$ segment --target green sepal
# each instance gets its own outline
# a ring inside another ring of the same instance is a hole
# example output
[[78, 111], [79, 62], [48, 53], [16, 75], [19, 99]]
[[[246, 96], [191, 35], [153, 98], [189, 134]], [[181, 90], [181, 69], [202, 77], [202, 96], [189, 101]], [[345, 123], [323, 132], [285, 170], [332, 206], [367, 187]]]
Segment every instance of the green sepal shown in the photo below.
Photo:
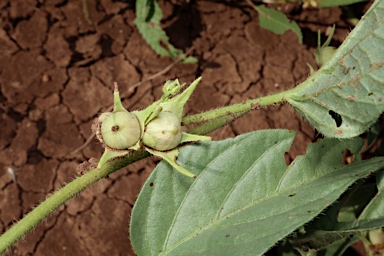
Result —
[[[139, 111], [135, 111], [131, 113], [135, 114], [139, 122], [141, 129], [141, 134], [144, 134], [145, 127], [148, 122], [148, 118], [154, 113], [156, 109], [160, 109], [159, 108], [160, 101], [156, 101], [149, 106], [143, 110]], [[131, 148], [133, 149], [132, 146]], [[135, 146], [137, 146], [136, 144]]]
[[103, 154], [98, 163], [97, 167], [99, 168], [101, 167], [110, 160], [114, 158], [123, 156], [129, 153], [127, 152], [129, 151], [112, 151], [107, 148], [106, 148]]
[[310, 72], [310, 74], [311, 74], [315, 73], [315, 69], [308, 63], [306, 63], [309, 68]]
[[163, 111], [168, 111], [174, 113], [181, 120], [183, 112], [184, 107], [186, 103], [189, 99], [192, 93], [195, 89], [197, 85], [200, 81], [202, 77], [199, 77], [188, 86], [181, 94], [177, 95], [168, 101], [160, 103], [160, 105], [163, 109]]
[[210, 141], [211, 139], [211, 137], [207, 136], [192, 134], [184, 132], [182, 134], [182, 138], [180, 143], [189, 142], [206, 141]]
[[178, 164], [177, 164], [176, 160], [178, 156], [179, 152], [180, 151], [176, 148], [172, 150], [163, 152], [164, 151], [159, 151], [147, 148], [145, 150], [154, 155], [162, 158], [166, 161], [174, 168], [179, 172], [182, 173], [182, 174], [192, 178], [196, 178], [196, 175], [190, 172]]
[[141, 138], [136, 144], [128, 148], [131, 150], [135, 150], [136, 151], [141, 149], [142, 147]]
[[162, 107], [159, 105], [155, 107], [150, 115], [146, 118], [145, 122], [145, 126], [157, 117], [162, 110]]
[[114, 97], [114, 108], [113, 112], [116, 112], [127, 111], [122, 104], [120, 97], [118, 87], [117, 89], [117, 84], [115, 84]]

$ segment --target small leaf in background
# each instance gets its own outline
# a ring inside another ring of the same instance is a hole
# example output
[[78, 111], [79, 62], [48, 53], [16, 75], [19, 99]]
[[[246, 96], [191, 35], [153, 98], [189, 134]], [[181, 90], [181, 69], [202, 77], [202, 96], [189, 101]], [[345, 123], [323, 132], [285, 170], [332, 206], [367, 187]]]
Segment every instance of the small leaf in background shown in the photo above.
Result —
[[318, 0], [318, 3], [320, 7], [327, 7], [340, 6], [349, 5], [360, 2], [365, 2], [369, 0]]
[[366, 131], [378, 118], [384, 110], [384, 11], [384, 1], [375, 1], [363, 18], [365, 22], [360, 22], [334, 54], [332, 58], [326, 62], [322, 68], [313, 74], [304, 82], [295, 88], [298, 93], [287, 96], [287, 101], [321, 133], [327, 137], [346, 138], [357, 136]]
[[287, 168], [283, 153], [288, 151], [295, 136], [294, 132], [286, 130], [261, 130], [222, 141], [206, 142], [187, 146], [180, 149], [178, 162], [199, 176], [194, 180], [176, 172], [167, 164], [161, 161], [146, 182], [133, 209], [130, 230], [132, 245], [137, 254], [146, 256], [155, 255], [261, 255], [279, 241], [316, 216], [335, 201], [351, 184], [384, 166], [384, 158], [377, 158], [364, 161], [357, 161], [348, 165], [343, 165], [343, 152], [347, 147], [352, 154], [358, 154], [363, 142], [358, 138], [348, 140], [326, 139], [309, 146], [306, 155], [299, 157]]
[[[169, 41], [169, 39], [165, 32], [161, 27], [160, 22], [162, 18], [162, 11], [159, 6], [156, 0], [136, 0], [136, 18], [134, 22], [138, 30], [144, 39], [151, 48], [157, 53], [162, 56], [169, 56], [175, 59], [180, 57], [184, 57], [183, 51], [174, 47]], [[197, 59], [194, 57], [187, 57], [183, 63], [196, 63]]]
[[288, 30], [292, 30], [298, 36], [298, 40], [301, 45], [302, 41], [302, 35], [300, 27], [298, 26], [296, 22], [292, 21], [291, 21], [282, 13], [274, 9], [268, 8], [263, 5], [259, 5], [261, 6], [253, 6], [258, 13], [259, 14], [260, 26], [265, 29], [269, 30], [277, 34], [282, 34]]

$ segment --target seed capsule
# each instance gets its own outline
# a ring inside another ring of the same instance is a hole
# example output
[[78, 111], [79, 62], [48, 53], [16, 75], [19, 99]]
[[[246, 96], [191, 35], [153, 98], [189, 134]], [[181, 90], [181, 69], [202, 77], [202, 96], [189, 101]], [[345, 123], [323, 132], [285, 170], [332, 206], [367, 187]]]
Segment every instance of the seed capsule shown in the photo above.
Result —
[[141, 133], [140, 125], [135, 115], [127, 111], [118, 112], [112, 113], [104, 118], [101, 127], [101, 132], [104, 143], [109, 147], [113, 149], [127, 149], [135, 144], [139, 141]]
[[181, 122], [179, 118], [171, 112], [162, 111], [164, 112], [160, 112], [156, 118], [147, 124], [142, 140], [145, 145], [156, 150], [163, 151], [174, 149], [176, 147], [180, 144], [182, 137]]

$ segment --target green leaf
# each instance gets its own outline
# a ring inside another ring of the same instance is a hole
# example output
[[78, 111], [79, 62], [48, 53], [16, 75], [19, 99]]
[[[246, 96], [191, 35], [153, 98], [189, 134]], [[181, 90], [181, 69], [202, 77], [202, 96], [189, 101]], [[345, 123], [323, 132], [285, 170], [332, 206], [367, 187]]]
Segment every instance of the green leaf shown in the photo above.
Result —
[[328, 245], [336, 241], [367, 230], [379, 228], [384, 226], [384, 206], [383, 185], [384, 187], [383, 171], [377, 172], [377, 190], [375, 190], [374, 184], [359, 182], [354, 188], [343, 196], [338, 203], [327, 209], [324, 214], [309, 225], [306, 226], [307, 233], [297, 239], [292, 239], [292, 242], [297, 245], [304, 245], [313, 249], [318, 249], [327, 248]]
[[342, 165], [342, 153], [346, 147], [353, 153], [358, 153], [362, 144], [361, 139], [344, 140], [326, 139], [309, 147], [306, 155], [298, 158], [287, 168], [284, 157], [294, 138], [294, 132], [286, 130], [263, 130], [242, 135], [235, 138], [219, 141], [198, 143], [181, 148], [177, 162], [198, 176], [195, 180], [180, 174], [163, 161], [156, 168], [146, 182], [133, 209], [130, 230], [132, 246], [138, 255], [260, 255], [265, 252], [277, 242], [314, 217], [331, 204], [355, 181], [384, 165], [384, 159], [380, 158], [366, 161], [360, 161], [346, 166]]
[[[181, 56], [185, 58], [183, 51], [174, 47], [169, 41], [169, 39], [165, 32], [161, 27], [160, 22], [163, 16], [162, 11], [158, 4], [155, 0], [136, 0], [136, 18], [134, 22], [138, 30], [150, 47], [157, 53], [162, 56], [169, 56], [175, 59]], [[193, 57], [186, 58], [186, 63], [196, 63], [197, 59]]]
[[269, 30], [277, 34], [282, 34], [288, 30], [291, 30], [297, 34], [298, 38], [300, 44], [302, 44], [302, 34], [300, 28], [295, 21], [291, 21], [282, 13], [274, 9], [268, 8], [263, 5], [259, 5], [261, 6], [254, 6], [254, 7], [259, 14], [260, 24], [261, 27], [265, 29]]
[[367, 130], [377, 119], [384, 109], [384, 1], [375, 1], [370, 9], [328, 62], [295, 89], [298, 93], [292, 95], [286, 100], [320, 132], [328, 137], [347, 138], [356, 136]]
[[379, 226], [375, 226], [372, 228], [375, 228], [384, 227], [384, 172], [383, 170], [379, 172], [378, 172], [376, 177], [377, 181], [377, 187], [378, 191], [377, 193], [370, 202], [361, 214], [356, 222], [356, 223], [355, 227], [361, 225], [367, 225], [368, 223], [372, 223], [372, 219], [376, 224], [377, 222]]
[[318, 0], [318, 3], [320, 7], [329, 7], [338, 6], [349, 5], [360, 2], [364, 2], [368, 0]]

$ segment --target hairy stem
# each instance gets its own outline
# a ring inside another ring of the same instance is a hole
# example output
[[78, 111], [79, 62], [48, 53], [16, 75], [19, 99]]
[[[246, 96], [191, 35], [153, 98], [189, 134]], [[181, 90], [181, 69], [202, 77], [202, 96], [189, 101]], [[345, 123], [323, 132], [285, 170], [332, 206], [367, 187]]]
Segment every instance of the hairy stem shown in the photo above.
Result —
[[210, 121], [190, 130], [188, 130], [188, 133], [192, 134], [203, 135], [207, 134], [233, 121], [237, 118], [241, 116], [243, 114], [238, 114], [240, 115], [223, 116], [216, 119]]
[[236, 115], [240, 116], [252, 110], [257, 109], [263, 106], [284, 102], [292, 96], [295, 95], [299, 88], [301, 91], [301, 85], [300, 88], [296, 87], [290, 90], [278, 93], [255, 99], [248, 100], [244, 102], [235, 104], [228, 106], [219, 108], [193, 115], [187, 116], [182, 119], [182, 123], [185, 125], [196, 124], [206, 122], [222, 117]]

